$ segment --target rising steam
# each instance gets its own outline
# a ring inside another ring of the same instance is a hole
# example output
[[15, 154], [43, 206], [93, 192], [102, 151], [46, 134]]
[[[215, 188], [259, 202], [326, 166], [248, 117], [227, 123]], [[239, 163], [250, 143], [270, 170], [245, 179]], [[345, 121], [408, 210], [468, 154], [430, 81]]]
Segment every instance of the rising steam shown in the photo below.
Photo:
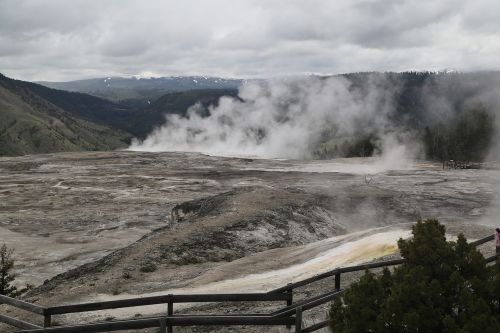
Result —
[[[333, 77], [327, 78], [309, 77], [305, 78], [272, 80], [265, 83], [250, 83], [241, 87], [238, 98], [221, 97], [218, 106], [209, 108], [209, 117], [203, 117], [203, 107], [197, 103], [189, 109], [186, 117], [175, 115], [169, 115], [165, 125], [155, 130], [143, 141], [134, 140], [129, 149], [143, 151], [181, 151], [200, 152], [213, 155], [250, 156], [269, 158], [311, 158], [314, 147], [325, 137], [348, 137], [360, 132], [370, 131], [380, 134], [382, 150], [388, 141], [393, 149], [398, 144], [394, 130], [387, 119], [393, 110], [393, 102], [394, 85], [379, 77], [369, 77], [367, 84], [362, 87], [355, 87], [344, 77]], [[391, 140], [385, 140], [389, 135]]]

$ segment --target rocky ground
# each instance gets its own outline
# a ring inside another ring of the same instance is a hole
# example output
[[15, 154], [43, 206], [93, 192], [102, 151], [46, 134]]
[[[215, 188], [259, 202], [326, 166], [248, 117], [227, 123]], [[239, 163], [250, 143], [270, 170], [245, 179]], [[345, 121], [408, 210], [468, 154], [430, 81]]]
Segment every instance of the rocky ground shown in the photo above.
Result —
[[[395, 238], [408, 233], [409, 224], [420, 218], [434, 217], [447, 224], [451, 236], [463, 231], [469, 238], [479, 238], [491, 233], [496, 209], [497, 172], [490, 170], [442, 170], [439, 164], [415, 163], [401, 165], [381, 164], [372, 159], [355, 159], [332, 161], [291, 161], [213, 157], [191, 153], [86, 152], [0, 158], [0, 241], [15, 249], [19, 283], [31, 283], [39, 286], [27, 299], [47, 305], [178, 291], [256, 291], [280, 286], [286, 279], [279, 278], [285, 274], [296, 280], [337, 266], [366, 261], [382, 256], [393, 255]], [[203, 305], [177, 310], [187, 312], [245, 312], [249, 305], [237, 304], [232, 306]], [[297, 299], [331, 288], [331, 279], [297, 291]], [[127, 316], [133, 313], [102, 312], [90, 319]], [[325, 314], [321, 311], [309, 314], [308, 321], [318, 320]], [[73, 316], [58, 318], [59, 322], [81, 320]], [[342, 283], [347, 283], [358, 276], [353, 272]], [[267, 311], [269, 305], [262, 305], [259, 311]], [[345, 249], [347, 244], [359, 246]]]

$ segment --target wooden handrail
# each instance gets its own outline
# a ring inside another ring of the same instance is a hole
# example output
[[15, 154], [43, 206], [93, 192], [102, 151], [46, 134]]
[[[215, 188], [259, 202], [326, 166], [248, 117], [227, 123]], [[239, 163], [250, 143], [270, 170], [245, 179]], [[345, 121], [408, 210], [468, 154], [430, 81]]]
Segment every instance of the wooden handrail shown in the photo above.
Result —
[[493, 262], [497, 260], [497, 259], [500, 255], [500, 254], [496, 254], [494, 255], [493, 255], [487, 258], [485, 258], [487, 264], [488, 263]]
[[494, 235], [490, 235], [490, 236], [485, 237], [481, 239], [471, 242], [468, 244], [476, 246], [481, 245], [492, 240], [494, 240]]
[[276, 316], [282, 313], [291, 309], [295, 309], [296, 307], [304, 305], [310, 302], [324, 297], [329, 294], [334, 293], [337, 291], [332, 291], [334, 292], [331, 292], [319, 295], [302, 300], [299, 302], [294, 303], [271, 313], [269, 314], [272, 316]]
[[246, 294], [203, 294], [181, 295], [172, 295], [174, 294], [145, 297], [132, 298], [119, 300], [74, 304], [50, 307], [46, 308], [46, 313], [51, 315], [93, 311], [118, 308], [141, 306], [148, 305], [172, 303], [191, 303], [214, 302], [228, 302], [251, 301], [290, 301], [293, 295], [284, 293], [279, 294], [259, 293], [248, 293]]
[[1, 314], [0, 315], [0, 322], [19, 328], [24, 329], [36, 329], [41, 328], [43, 327], [21, 320], [17, 319]]
[[269, 291], [269, 293], [280, 293], [300, 287], [304, 286], [317, 281], [333, 276], [339, 273], [344, 273], [376, 268], [398, 265], [404, 263], [406, 259], [395, 259], [393, 260], [363, 264], [354, 266], [350, 266], [341, 268], [337, 268], [327, 272], [293, 283], [288, 284], [285, 286]]
[[9, 297], [4, 295], [0, 295], [0, 303], [7, 304], [27, 311], [38, 314], [44, 315], [46, 308], [32, 303], [27, 302], [17, 299]]
[[343, 294], [346, 290], [337, 290], [332, 292], [331, 292], [321, 295], [321, 297], [316, 299], [312, 300], [300, 305], [294, 306], [288, 310], [279, 313], [274, 315], [276, 317], [287, 317], [293, 315], [298, 307], [302, 308], [302, 312], [313, 308], [328, 302], [338, 297]]
[[25, 330], [24, 333], [81, 333], [138, 329], [172, 326], [218, 325], [278, 325], [282, 326], [295, 324], [295, 317], [286, 317], [282, 318], [267, 316], [243, 316], [184, 316], [162, 317], [116, 321], [69, 326]]

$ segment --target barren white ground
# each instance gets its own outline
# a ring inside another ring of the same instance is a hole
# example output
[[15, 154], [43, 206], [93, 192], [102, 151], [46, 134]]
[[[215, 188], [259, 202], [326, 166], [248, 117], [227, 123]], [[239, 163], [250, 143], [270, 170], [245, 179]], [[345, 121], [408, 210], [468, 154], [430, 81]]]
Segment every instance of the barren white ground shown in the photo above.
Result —
[[[376, 159], [347, 159], [328, 161], [297, 161], [218, 157], [189, 153], [89, 152], [52, 154], [0, 159], [0, 241], [15, 249], [16, 270], [19, 284], [30, 283], [37, 285], [58, 274], [95, 260], [133, 243], [153, 230], [171, 222], [171, 210], [175, 205], [189, 200], [207, 197], [237, 188], [252, 187], [297, 191], [332, 200], [337, 204], [330, 209], [335, 215], [332, 223], [345, 227], [346, 234], [301, 245], [265, 250], [230, 262], [172, 267], [158, 273], [155, 278], [147, 276], [138, 279], [130, 290], [121, 290], [119, 295], [94, 291], [90, 285], [79, 294], [69, 289], [53, 301], [76, 302], [173, 293], [238, 292], [264, 291], [338, 267], [365, 262], [396, 251], [396, 241], [401, 237], [408, 237], [410, 224], [421, 218], [434, 217], [447, 224], [451, 233], [464, 232], [471, 238], [480, 238], [493, 229], [498, 211], [497, 200], [498, 172], [494, 170], [442, 170], [438, 163], [400, 161], [396, 164]], [[135, 308], [102, 312], [98, 316], [125, 317], [137, 313]], [[177, 287], [174, 282], [162, 283], [161, 276], [165, 273], [183, 280]], [[141, 309], [142, 314], [159, 312], [157, 307]]]

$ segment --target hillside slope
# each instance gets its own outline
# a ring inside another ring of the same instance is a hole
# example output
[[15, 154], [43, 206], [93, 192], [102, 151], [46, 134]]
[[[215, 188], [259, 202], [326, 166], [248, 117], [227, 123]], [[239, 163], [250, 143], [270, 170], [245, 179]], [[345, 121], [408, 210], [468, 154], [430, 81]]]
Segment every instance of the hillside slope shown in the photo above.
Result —
[[[125, 147], [130, 138], [128, 134], [78, 118], [73, 115], [43, 96], [44, 89], [37, 89], [37, 85], [22, 81], [12, 80], [0, 74], [0, 155], [10, 156], [28, 154], [64, 151], [107, 150]], [[74, 113], [77, 107], [68, 106]]]

